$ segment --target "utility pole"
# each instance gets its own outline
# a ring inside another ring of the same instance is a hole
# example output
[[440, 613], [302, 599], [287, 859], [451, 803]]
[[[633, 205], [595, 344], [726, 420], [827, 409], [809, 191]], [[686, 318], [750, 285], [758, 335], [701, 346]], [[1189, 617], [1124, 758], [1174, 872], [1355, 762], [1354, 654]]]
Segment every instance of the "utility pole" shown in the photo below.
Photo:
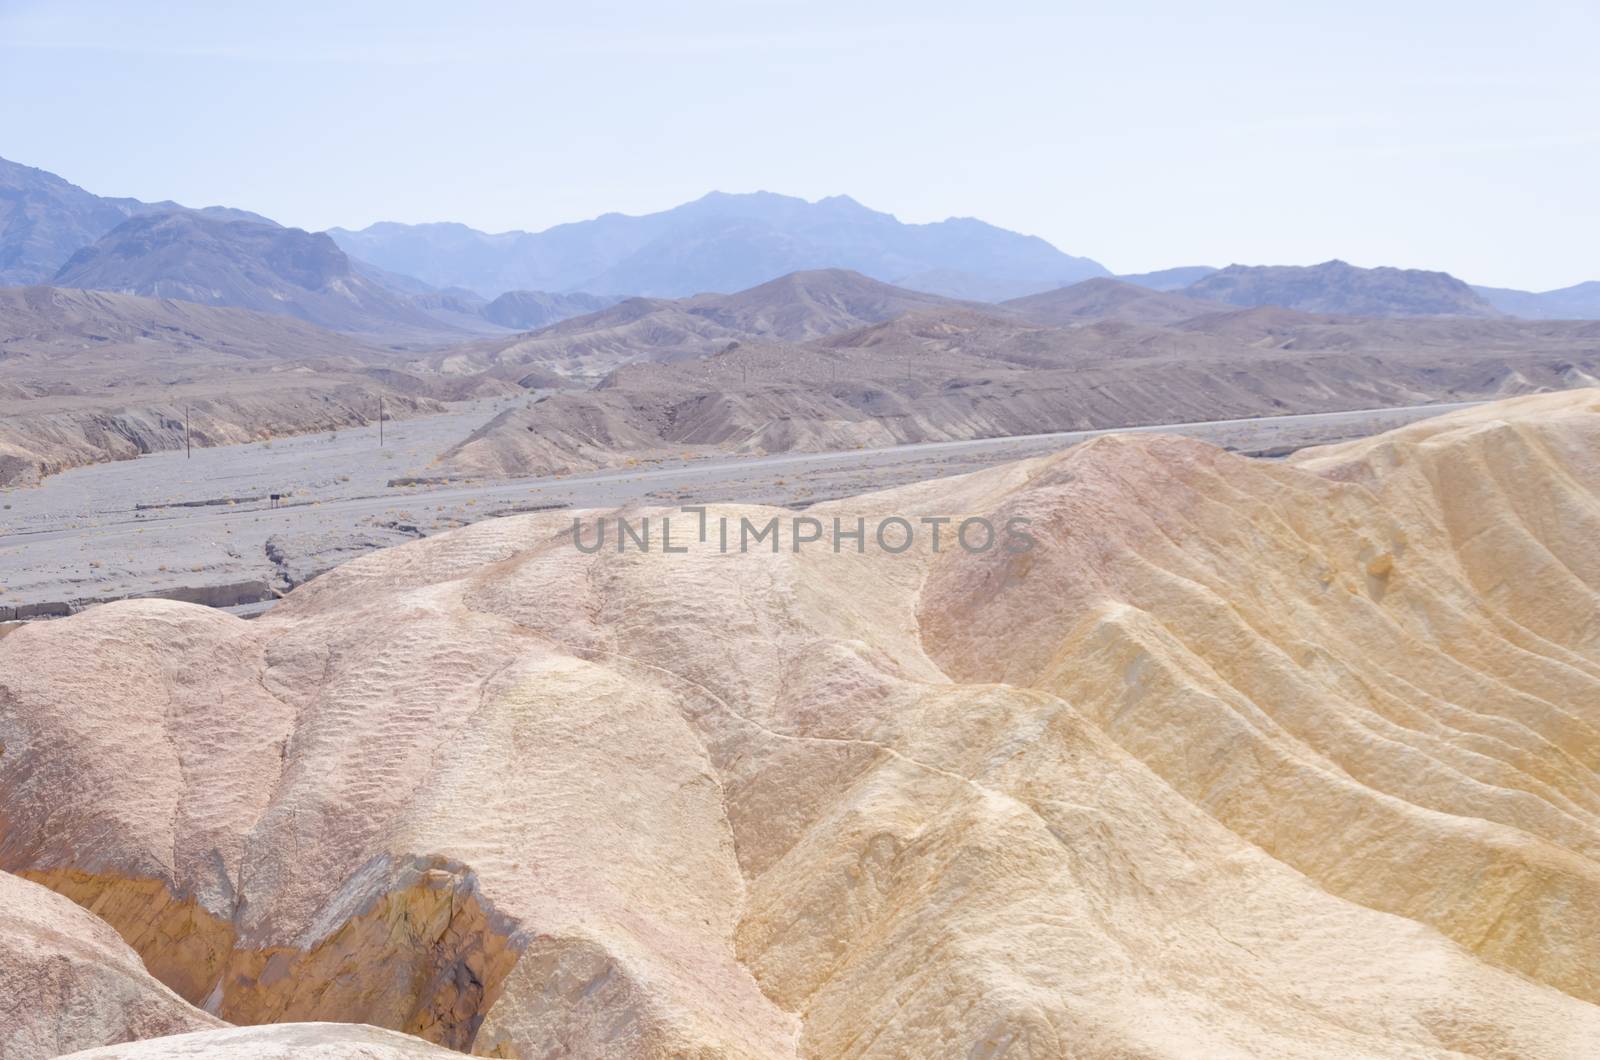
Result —
[[192, 453], [190, 423], [190, 408], [186, 404], [185, 411], [185, 435], [186, 459], [192, 458]]
[[384, 445], [383, 429], [384, 413], [382, 396], [378, 395], [378, 416], [379, 436], [380, 448]]

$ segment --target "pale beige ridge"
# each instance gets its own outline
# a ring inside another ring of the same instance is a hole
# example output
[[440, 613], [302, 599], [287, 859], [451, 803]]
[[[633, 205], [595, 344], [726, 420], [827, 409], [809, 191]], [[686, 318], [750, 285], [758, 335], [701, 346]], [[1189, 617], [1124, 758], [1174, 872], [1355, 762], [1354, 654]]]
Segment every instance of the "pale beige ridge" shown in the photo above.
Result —
[[[1027, 518], [1037, 546], [1025, 553], [944, 548], [836, 553], [824, 545], [726, 555], [692, 537], [692, 519], [665, 511], [686, 554], [578, 553], [569, 512], [498, 519], [359, 559], [305, 585], [254, 623], [170, 601], [127, 602], [19, 630], [0, 642], [0, 867], [61, 890], [110, 920], [160, 978], [193, 1003], [234, 1022], [327, 1020], [377, 1024], [478, 1054], [616, 1056], [1587, 1056], [1600, 1028], [1600, 553], [1600, 391], [1510, 401], [1272, 465], [1178, 438], [1112, 435], [1051, 457], [813, 507], [824, 524], [886, 515]], [[785, 521], [795, 512], [719, 506], [710, 516]]]

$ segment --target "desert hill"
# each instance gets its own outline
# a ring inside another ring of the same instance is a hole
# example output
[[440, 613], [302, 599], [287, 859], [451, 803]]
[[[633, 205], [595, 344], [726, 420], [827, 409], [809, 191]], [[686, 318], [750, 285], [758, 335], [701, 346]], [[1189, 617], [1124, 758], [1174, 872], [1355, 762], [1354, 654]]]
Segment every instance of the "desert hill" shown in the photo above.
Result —
[[1113, 319], [1143, 324], [1173, 324], [1205, 314], [1226, 310], [1224, 304], [1151, 289], [1132, 283], [1110, 278], [1095, 278], [1070, 286], [1003, 302], [1002, 307], [1036, 323], [1062, 326], [1102, 319]]
[[[95, 195], [47, 171], [0, 159], [0, 285], [30, 285], [48, 281], [72, 254], [131, 217], [185, 210], [173, 202], [148, 203], [129, 198], [109, 198]], [[245, 220], [271, 224], [266, 219], [247, 211], [209, 206], [194, 212], [219, 220]]]
[[535, 330], [566, 319], [600, 311], [623, 300], [616, 296], [599, 296], [580, 293], [556, 294], [546, 292], [513, 290], [505, 292], [484, 304], [478, 311], [483, 318], [500, 326], [521, 330]]
[[509, 409], [439, 456], [442, 471], [469, 476], [518, 476], [570, 472], [685, 454], [820, 451], [1104, 428], [1462, 401], [1600, 384], [1600, 334], [1593, 323], [1550, 323], [1449, 318], [1375, 320], [1319, 316], [1273, 307], [1208, 313], [1167, 328], [1102, 318], [1063, 328], [1033, 323], [1007, 308], [953, 306], [913, 312], [806, 343], [747, 342], [665, 364], [640, 360], [613, 371], [594, 391], [557, 393], [530, 406]]
[[[1540, 292], [1472, 285], [1470, 290], [1499, 313], [1525, 319], [1572, 320], [1600, 318], [1600, 281], [1590, 281], [1561, 289]], [[1116, 279], [1159, 291], [1180, 291], [1220, 271], [1207, 265], [1166, 269], [1148, 273], [1120, 275]], [[1302, 288], [1289, 297], [1301, 298], [1301, 306], [1315, 312], [1358, 314], [1362, 312], [1335, 289], [1319, 292]], [[1466, 315], [1485, 316], [1481, 307], [1463, 299], [1461, 290], [1451, 285], [1449, 290], [1436, 292], [1437, 304], [1449, 312], [1451, 306], [1463, 305], [1470, 310]], [[1332, 288], [1349, 285], [1348, 279], [1331, 269], [1327, 274]], [[1400, 312], [1386, 311], [1381, 315], [1416, 315], [1410, 309]]]
[[1530, 319], [1572, 320], [1577, 319], [1600, 319], [1600, 281], [1589, 281], [1564, 288], [1536, 293], [1511, 289], [1476, 286], [1472, 289], [1498, 310], [1509, 315]]
[[[1431, 317], [1375, 316], [1310, 312], [1273, 305], [1241, 308], [1103, 278], [995, 305], [952, 300], [883, 284], [850, 271], [833, 269], [793, 274], [732, 295], [704, 294], [678, 300], [632, 299], [522, 335], [478, 340], [423, 355], [417, 363], [452, 374], [491, 370], [510, 379], [516, 366], [530, 365], [563, 375], [595, 379], [621, 366], [648, 361], [675, 361], [719, 354], [734, 345], [820, 342], [828, 345], [893, 346], [893, 356], [915, 358], [924, 346], [941, 354], [961, 349], [976, 356], [1019, 364], [1058, 365], [1086, 351], [1149, 358], [1158, 354], [1184, 361], [1256, 356], [1256, 347], [1397, 354], [1411, 360], [1426, 349], [1454, 359], [1568, 349], [1582, 338], [1584, 325], [1534, 323], [1459, 315]], [[870, 329], [860, 337], [846, 337], [858, 328]]]
[[398, 370], [390, 353], [288, 317], [97, 291], [33, 287], [0, 289], [0, 485], [15, 485], [73, 466], [184, 446], [184, 409], [189, 408], [193, 443], [201, 446], [237, 443], [369, 422], [381, 394], [387, 416], [396, 418], [441, 410], [440, 401], [513, 390], [498, 380], [467, 377], [447, 379]]
[[731, 295], [705, 294], [678, 300], [630, 298], [609, 307], [507, 340], [487, 340], [445, 350], [429, 362], [447, 371], [479, 370], [498, 365], [544, 365], [573, 374], [603, 375], [615, 367], [640, 360], [674, 360], [719, 351], [734, 343], [754, 341], [800, 341], [841, 332], [915, 310], [962, 305], [947, 298], [898, 288], [841, 268], [794, 273]]
[[552, 294], [534, 291], [509, 291], [492, 300], [464, 288], [435, 289], [418, 281], [350, 259], [356, 271], [397, 293], [405, 304], [423, 312], [442, 326], [437, 335], [420, 335], [407, 344], [422, 349], [463, 341], [462, 333], [505, 337], [511, 333], [536, 329], [573, 317], [594, 312], [622, 301], [620, 297], [580, 294]]
[[1180, 266], [1142, 273], [1117, 275], [1116, 279], [1157, 291], [1178, 291], [1217, 271], [1215, 266]]
[[342, 360], [354, 364], [382, 359], [388, 355], [359, 340], [285, 316], [203, 305], [189, 300], [144, 297], [96, 290], [36, 286], [0, 288], [0, 362], [11, 372], [24, 366], [62, 369], [78, 363], [103, 368], [132, 356], [125, 347], [145, 345], [144, 363], [165, 369], [177, 363], [196, 364], [274, 359]]
[[630, 297], [604, 309], [557, 322], [534, 331], [509, 337], [476, 340], [424, 355], [423, 362], [445, 373], [475, 373], [489, 369], [534, 366], [581, 376], [599, 376], [624, 363], [643, 358], [669, 359], [702, 354], [737, 340], [733, 331], [704, 317], [695, 316], [672, 300]]
[[955, 304], [951, 299], [893, 286], [845, 269], [827, 269], [789, 274], [731, 295], [703, 295], [683, 301], [688, 311], [752, 338], [803, 341], [850, 330], [863, 324], [887, 320], [908, 312]]
[[[437, 288], [413, 277], [389, 271], [351, 257], [350, 266], [359, 275], [399, 296], [408, 305], [420, 310], [444, 325], [446, 331], [502, 335], [511, 331], [526, 331], [605, 308], [621, 300], [618, 296], [597, 296], [580, 293], [558, 294], [536, 291], [507, 291], [491, 299], [463, 287]], [[459, 341], [461, 337], [441, 335], [434, 341]]]
[[[688, 513], [633, 509], [687, 552], [577, 551], [572, 512], [496, 519], [353, 561], [303, 586], [255, 622], [164, 600], [112, 604], [0, 639], [0, 865], [98, 910], [172, 990], [234, 1022], [363, 1021], [483, 1055], [1036, 1056], [1584, 1056], [1600, 1033], [1600, 781], [1600, 563], [1600, 391], [1507, 401], [1282, 464], [1248, 460], [1181, 438], [1112, 435], [1050, 457], [814, 506], [821, 526], [867, 521], [867, 546], [791, 548], [793, 511], [712, 506], [704, 541]], [[1028, 519], [1029, 550], [957, 548], [955, 525]], [[779, 520], [773, 549], [719, 551], [720, 519]], [[915, 548], [878, 549], [871, 528], [894, 515], [918, 529]], [[952, 519], [936, 552], [924, 518]]]
[[51, 281], [57, 286], [90, 288], [288, 315], [329, 329], [356, 332], [437, 332], [442, 324], [392, 291], [359, 274], [343, 251], [324, 234], [248, 221], [224, 221], [182, 212], [137, 217], [124, 222], [90, 245], [76, 252]]
[[1600, 321], [1543, 321], [1457, 317], [1365, 318], [1311, 314], [1270, 306], [1207, 314], [1173, 325], [1173, 331], [1260, 349], [1313, 352], [1358, 351], [1402, 353], [1413, 359], [1432, 357], [1463, 364], [1479, 357], [1510, 357], [1563, 350], [1576, 357], [1562, 368], [1574, 378], [1568, 386], [1587, 386], [1586, 353], [1600, 337]]
[[1468, 285], [1446, 273], [1384, 267], [1368, 269], [1333, 260], [1312, 267], [1232, 265], [1207, 275], [1181, 290], [1186, 296], [1242, 306], [1277, 306], [1313, 313], [1371, 317], [1449, 316], [1492, 317], [1500, 314]]
[[440, 286], [464, 286], [490, 296], [517, 289], [676, 298], [704, 292], [740, 291], [792, 272], [831, 268], [849, 269], [891, 284], [922, 276], [937, 277], [937, 292], [963, 298], [1012, 297], [1107, 273], [1097, 262], [1064, 254], [1043, 240], [1010, 232], [966, 217], [930, 224], [906, 224], [840, 195], [813, 202], [771, 193], [713, 194], [663, 212], [638, 216], [611, 214], [538, 232], [483, 233], [458, 224], [377, 224], [357, 232], [334, 228], [329, 234], [351, 255]]

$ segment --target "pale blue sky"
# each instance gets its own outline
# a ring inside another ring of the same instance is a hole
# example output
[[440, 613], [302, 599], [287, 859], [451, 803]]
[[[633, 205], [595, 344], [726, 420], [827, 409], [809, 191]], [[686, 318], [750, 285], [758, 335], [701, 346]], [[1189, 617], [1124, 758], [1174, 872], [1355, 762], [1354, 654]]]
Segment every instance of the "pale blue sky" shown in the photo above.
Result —
[[1123, 272], [1194, 263], [1309, 263], [1326, 259], [1447, 269], [1472, 282], [1543, 289], [1600, 277], [1600, 5], [1589, 3], [1180, 3], [832, 2], [582, 3], [124, 3], [0, 0], [0, 156], [52, 170], [98, 193], [245, 207], [305, 228], [454, 219], [483, 229], [541, 228], [615, 209], [634, 214], [668, 207], [711, 191], [770, 190], [812, 198], [841, 192], [912, 222], [965, 214], [1036, 235]]

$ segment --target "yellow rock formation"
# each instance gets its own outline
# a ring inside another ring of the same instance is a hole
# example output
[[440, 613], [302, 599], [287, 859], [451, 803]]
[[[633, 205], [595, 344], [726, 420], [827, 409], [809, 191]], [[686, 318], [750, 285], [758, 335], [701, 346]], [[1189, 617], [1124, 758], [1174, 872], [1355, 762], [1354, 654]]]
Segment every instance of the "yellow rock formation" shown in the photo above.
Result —
[[[368, 1022], [476, 1054], [511, 1056], [1594, 1056], [1600, 1025], [1600, 391], [1507, 401], [1271, 464], [1174, 437], [1111, 435], [1052, 457], [816, 506], [817, 520], [952, 517], [941, 552], [790, 546], [786, 511], [713, 507], [709, 518], [785, 519], [781, 548], [730, 554], [681, 531], [693, 520], [671, 514], [679, 554], [576, 550], [570, 512], [493, 520], [354, 561], [308, 584], [253, 623], [183, 603], [133, 601], [19, 629], [0, 644], [0, 867], [51, 886], [105, 917], [184, 998], [231, 1022]], [[1031, 520], [1032, 550], [969, 552], [951, 543], [965, 516]], [[282, 1027], [235, 1033], [241, 1048], [273, 1049]]]
[[39, 1060], [88, 1047], [219, 1027], [223, 1022], [193, 1008], [151, 976], [135, 954], [110, 926], [56, 893], [0, 871], [0, 1058], [7, 1060]]

